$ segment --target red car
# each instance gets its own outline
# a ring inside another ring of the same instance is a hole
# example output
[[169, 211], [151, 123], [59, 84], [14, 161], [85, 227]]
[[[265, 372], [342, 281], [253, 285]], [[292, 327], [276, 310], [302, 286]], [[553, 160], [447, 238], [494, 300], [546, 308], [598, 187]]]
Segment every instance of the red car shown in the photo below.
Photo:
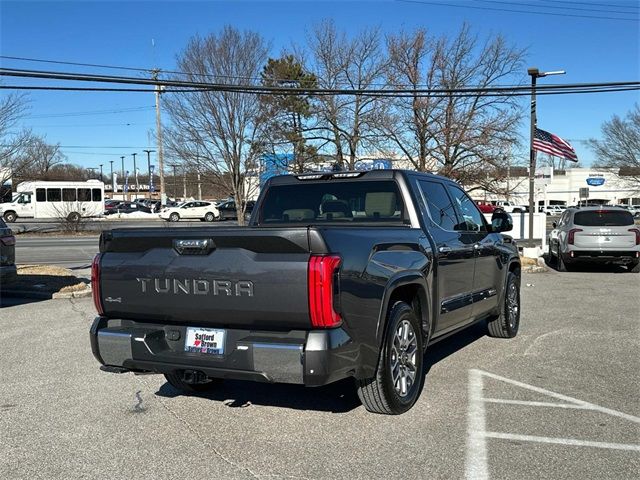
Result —
[[496, 208], [495, 206], [487, 202], [482, 201], [478, 201], [476, 202], [478, 206], [478, 207], [482, 213], [493, 213]]

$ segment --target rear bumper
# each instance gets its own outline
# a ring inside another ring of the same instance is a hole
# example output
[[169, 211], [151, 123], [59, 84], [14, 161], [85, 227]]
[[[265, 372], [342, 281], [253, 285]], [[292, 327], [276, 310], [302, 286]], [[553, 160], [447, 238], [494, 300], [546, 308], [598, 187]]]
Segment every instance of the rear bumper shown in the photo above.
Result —
[[11, 281], [15, 279], [17, 275], [17, 269], [15, 263], [10, 265], [4, 265], [0, 266], [0, 282], [7, 282]]
[[640, 251], [636, 250], [587, 250], [571, 249], [567, 254], [568, 259], [579, 261], [607, 262], [626, 263], [630, 262], [636, 259], [640, 258]]
[[90, 330], [91, 347], [95, 358], [104, 366], [117, 367], [118, 371], [169, 373], [181, 370], [199, 370], [209, 377], [300, 384], [315, 386], [327, 384], [354, 374], [358, 356], [353, 341], [342, 328], [324, 330], [277, 332], [264, 332], [230, 329], [226, 329], [225, 355], [219, 356], [184, 352], [186, 326], [148, 324], [126, 320], [117, 320], [97, 317]]

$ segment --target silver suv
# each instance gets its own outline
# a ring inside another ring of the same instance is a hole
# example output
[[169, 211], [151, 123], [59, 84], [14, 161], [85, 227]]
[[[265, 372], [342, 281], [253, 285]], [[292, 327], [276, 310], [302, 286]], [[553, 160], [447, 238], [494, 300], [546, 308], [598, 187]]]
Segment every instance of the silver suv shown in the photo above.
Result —
[[610, 206], [596, 207], [569, 208], [563, 214], [558, 223], [554, 222], [548, 241], [550, 262], [555, 263], [559, 271], [567, 271], [574, 263], [583, 261], [619, 263], [626, 264], [631, 272], [640, 272], [640, 230], [634, 223], [634, 218], [630, 212], [622, 208]]

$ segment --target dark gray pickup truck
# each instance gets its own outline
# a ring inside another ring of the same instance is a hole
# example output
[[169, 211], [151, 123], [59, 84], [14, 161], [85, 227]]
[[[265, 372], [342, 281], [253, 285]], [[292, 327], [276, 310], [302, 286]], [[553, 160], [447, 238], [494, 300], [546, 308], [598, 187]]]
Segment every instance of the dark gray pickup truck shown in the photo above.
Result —
[[274, 177], [267, 183], [253, 211], [248, 228], [205, 227], [172, 229], [142, 228], [105, 231], [100, 238], [100, 252], [93, 261], [92, 278], [94, 301], [99, 314], [89, 331], [93, 353], [106, 372], [163, 373], [171, 385], [186, 392], [203, 392], [218, 386], [223, 378], [319, 385], [353, 376], [362, 402], [370, 412], [400, 414], [415, 404], [424, 380], [423, 353], [429, 345], [476, 322], [486, 322], [490, 336], [508, 338], [517, 335], [520, 311], [520, 264], [515, 241], [499, 232], [511, 230], [511, 220], [507, 213], [496, 213], [489, 225], [474, 203], [456, 183], [440, 176], [406, 171], [381, 171], [320, 173]]

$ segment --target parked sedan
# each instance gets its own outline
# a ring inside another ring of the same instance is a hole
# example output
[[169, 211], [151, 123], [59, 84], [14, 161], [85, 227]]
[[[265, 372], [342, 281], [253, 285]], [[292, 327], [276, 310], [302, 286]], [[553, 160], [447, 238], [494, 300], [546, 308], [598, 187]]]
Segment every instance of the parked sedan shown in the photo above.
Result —
[[140, 212], [151, 213], [151, 209], [139, 203], [132, 202], [126, 201], [122, 201], [114, 207], [108, 210], [105, 210], [105, 214], [107, 215], [119, 213], [127, 213]]
[[167, 207], [160, 212], [160, 217], [169, 221], [176, 222], [182, 219], [198, 219], [202, 221], [212, 222], [220, 217], [219, 211], [212, 202], [200, 201], [195, 201], [191, 202], [186, 202], [175, 207]]
[[0, 218], [0, 285], [6, 282], [10, 281], [16, 277], [17, 273], [15, 262], [15, 237], [12, 231], [6, 224], [2, 218]]
[[[224, 220], [237, 219], [237, 213], [235, 201], [230, 200], [218, 205], [218, 209], [220, 213], [220, 220]], [[256, 201], [250, 201], [246, 203], [245, 215], [247, 221], [250, 216]]]
[[595, 207], [570, 208], [565, 211], [557, 224], [553, 223], [554, 229], [549, 236], [549, 259], [551, 263], [556, 263], [559, 271], [566, 271], [577, 262], [602, 262], [626, 264], [631, 272], [640, 272], [640, 229], [635, 226], [633, 217], [630, 212], [621, 207]]

